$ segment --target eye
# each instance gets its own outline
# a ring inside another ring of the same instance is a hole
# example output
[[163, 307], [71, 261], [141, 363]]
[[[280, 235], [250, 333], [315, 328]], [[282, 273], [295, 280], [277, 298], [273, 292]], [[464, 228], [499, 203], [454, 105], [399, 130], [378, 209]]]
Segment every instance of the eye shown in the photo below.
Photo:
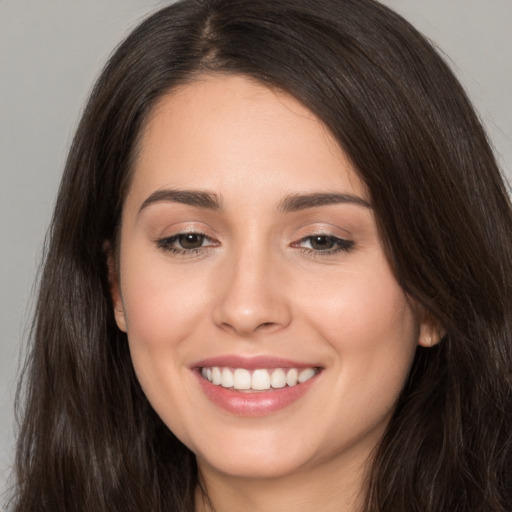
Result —
[[189, 250], [192, 249], [196, 249], [202, 246], [206, 238], [204, 235], [197, 233], [188, 233], [184, 234], [176, 235], [176, 241], [181, 248]]
[[179, 233], [170, 237], [164, 238], [156, 241], [157, 246], [162, 249], [177, 255], [181, 255], [185, 256], [190, 255], [194, 255], [207, 250], [210, 246], [211, 247], [219, 244], [203, 233], [195, 232], [188, 232], [184, 233]]
[[349, 252], [353, 247], [355, 242], [330, 235], [316, 234], [304, 238], [293, 244], [293, 246], [302, 248], [306, 254], [318, 255], [319, 254], [324, 255], [333, 254], [342, 251]]
[[308, 237], [308, 242], [312, 249], [322, 251], [334, 249], [333, 248], [337, 245], [334, 237], [322, 235], [316, 235], [314, 236]]

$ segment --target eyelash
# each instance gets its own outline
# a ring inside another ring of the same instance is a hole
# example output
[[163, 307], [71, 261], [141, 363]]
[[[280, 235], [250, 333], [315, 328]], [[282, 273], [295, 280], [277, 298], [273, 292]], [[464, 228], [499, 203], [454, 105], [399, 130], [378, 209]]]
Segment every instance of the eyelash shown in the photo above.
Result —
[[[176, 256], [187, 257], [193, 257], [206, 252], [212, 247], [219, 245], [216, 241], [212, 239], [205, 234], [197, 231], [187, 232], [178, 233], [172, 236], [156, 240], [157, 247]], [[326, 257], [341, 252], [350, 252], [354, 246], [355, 242], [330, 235], [318, 234], [314, 234], [303, 238], [298, 241], [291, 244], [292, 247], [300, 248], [301, 253], [311, 257]], [[200, 237], [202, 245], [205, 241], [211, 242], [209, 245], [192, 248], [177, 247], [173, 244], [180, 243], [180, 239], [188, 235]], [[323, 250], [310, 247], [302, 247], [306, 242], [310, 243], [316, 238], [335, 245], [333, 248]]]
[[[218, 245], [219, 244], [205, 234], [198, 231], [194, 231], [192, 232], [184, 232], [178, 233], [172, 236], [157, 240], [156, 243], [157, 247], [176, 256], [188, 257], [186, 256], [192, 257], [203, 253], [211, 247]], [[193, 235], [201, 238], [201, 242], [208, 241], [212, 243], [207, 246], [202, 246], [195, 248], [186, 248], [182, 247], [180, 248], [173, 245], [180, 242], [178, 241], [188, 235]]]
[[[354, 246], [354, 242], [349, 240], [339, 238], [335, 236], [322, 234], [314, 234], [303, 238], [291, 245], [294, 247], [298, 247], [301, 249], [301, 253], [314, 258], [329, 256], [341, 252], [350, 252]], [[323, 250], [310, 247], [301, 247], [305, 242], [309, 241], [310, 245], [314, 238], [318, 239], [320, 238], [335, 245], [333, 248]]]

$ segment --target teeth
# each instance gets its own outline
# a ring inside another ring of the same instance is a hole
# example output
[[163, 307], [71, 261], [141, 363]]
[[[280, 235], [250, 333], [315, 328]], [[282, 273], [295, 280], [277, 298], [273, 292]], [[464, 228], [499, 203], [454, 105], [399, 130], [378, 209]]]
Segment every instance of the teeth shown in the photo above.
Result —
[[273, 371], [270, 377], [270, 383], [272, 388], [278, 388], [276, 389], [282, 388], [286, 386], [286, 376], [285, 371], [279, 368]]
[[233, 387], [234, 382], [234, 378], [233, 374], [229, 369], [225, 368], [222, 370], [221, 385], [226, 388]]
[[234, 388], [238, 390], [247, 390], [251, 389], [251, 376], [249, 370], [239, 368], [234, 371]]
[[213, 369], [212, 367], [212, 383], [216, 385], [220, 385], [222, 380], [222, 377], [220, 369], [218, 367], [214, 367]]
[[202, 368], [201, 373], [203, 377], [213, 384], [228, 388], [233, 388], [237, 390], [249, 390], [262, 391], [271, 389], [280, 389], [286, 386], [291, 387], [307, 381], [317, 374], [317, 370], [312, 367], [303, 369], [299, 371], [297, 368], [257, 369], [251, 372], [247, 369], [241, 368], [232, 369], [224, 367], [213, 367], [211, 368]]
[[253, 372], [251, 383], [251, 389], [256, 390], [265, 390], [270, 389], [270, 375], [268, 371], [263, 369], [258, 369]]
[[286, 376], [286, 381], [288, 385], [289, 386], [293, 386], [297, 384], [298, 378], [298, 370], [294, 368], [289, 370]]
[[312, 368], [307, 368], [300, 372], [298, 376], [298, 382], [301, 383], [305, 382], [310, 379], [315, 375], [315, 370]]

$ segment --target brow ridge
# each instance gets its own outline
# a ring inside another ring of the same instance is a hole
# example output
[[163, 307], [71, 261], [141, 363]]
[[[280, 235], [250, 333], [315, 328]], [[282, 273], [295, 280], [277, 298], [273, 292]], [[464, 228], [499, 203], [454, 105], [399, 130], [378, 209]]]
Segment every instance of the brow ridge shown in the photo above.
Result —
[[[278, 210], [284, 213], [289, 212], [294, 212], [317, 207], [338, 204], [352, 204], [371, 209], [372, 207], [369, 202], [358, 196], [351, 194], [332, 192], [319, 192], [321, 193], [299, 194], [292, 194], [284, 198], [278, 205]], [[199, 190], [165, 189], [161, 189], [152, 193], [141, 205], [140, 211], [155, 203], [164, 202], [168, 202], [179, 203], [201, 208], [218, 211], [222, 211], [222, 199], [216, 194], [211, 192]]]
[[370, 203], [361, 197], [351, 194], [330, 192], [319, 192], [321, 193], [301, 194], [292, 194], [283, 199], [279, 204], [278, 209], [283, 212], [293, 212], [322, 206], [326, 206], [336, 204], [352, 204], [371, 209], [372, 207]]
[[197, 190], [161, 189], [152, 193], [142, 204], [139, 211], [141, 211], [151, 205], [157, 203], [164, 202], [179, 203], [191, 206], [218, 211], [222, 210], [222, 201], [218, 195], [210, 192]]

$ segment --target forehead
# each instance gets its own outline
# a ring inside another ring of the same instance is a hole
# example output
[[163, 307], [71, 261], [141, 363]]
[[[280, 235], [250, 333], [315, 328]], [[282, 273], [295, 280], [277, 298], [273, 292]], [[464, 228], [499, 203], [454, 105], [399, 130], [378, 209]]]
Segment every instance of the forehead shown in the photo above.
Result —
[[289, 186], [288, 192], [298, 193], [316, 190], [346, 189], [363, 197], [367, 194], [350, 161], [323, 123], [308, 109], [289, 94], [277, 88], [270, 88], [244, 76], [206, 76], [177, 88], [161, 98], [147, 119], [140, 138], [131, 191], [144, 195], [164, 187], [220, 189], [243, 185], [252, 187], [253, 192], [265, 189], [277, 192]]

